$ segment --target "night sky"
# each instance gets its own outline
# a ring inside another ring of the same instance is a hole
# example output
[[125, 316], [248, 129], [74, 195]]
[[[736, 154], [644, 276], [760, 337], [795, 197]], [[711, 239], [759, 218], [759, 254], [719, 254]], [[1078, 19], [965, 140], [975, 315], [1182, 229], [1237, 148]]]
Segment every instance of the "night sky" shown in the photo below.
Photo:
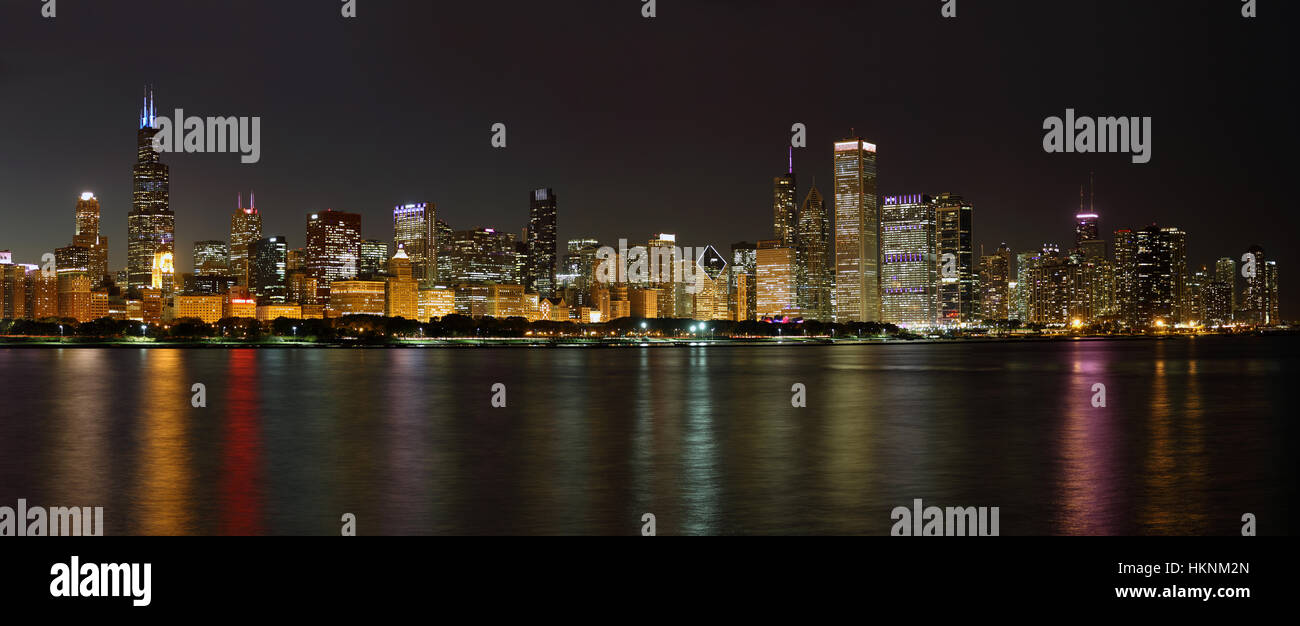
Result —
[[[856, 131], [879, 146], [880, 194], [954, 192], [975, 203], [976, 253], [1007, 241], [1017, 253], [1049, 241], [1069, 246], [1080, 187], [1095, 170], [1102, 232], [1156, 222], [1188, 230], [1189, 266], [1261, 246], [1280, 263], [1283, 317], [1294, 317], [1299, 296], [1294, 193], [1294, 2], [1259, 0], [1260, 18], [1242, 19], [1239, 0], [1066, 2], [959, 0], [957, 19], [940, 18], [941, 0], [657, 0], [657, 18], [643, 19], [639, 0], [490, 1], [358, 0], [359, 18], [343, 19], [339, 0], [58, 0], [56, 19], [40, 18], [40, 0], [0, 0], [0, 247], [26, 263], [72, 240], [76, 196], [89, 189], [100, 197], [113, 270], [123, 268], [139, 103], [143, 85], [154, 84], [160, 116], [182, 106], [189, 115], [262, 117], [262, 161], [242, 166], [237, 154], [168, 154], [179, 268], [189, 272], [193, 240], [226, 239], [237, 193], [255, 190], [267, 235], [282, 234], [301, 247], [307, 212], [331, 207], [363, 214], [363, 237], [391, 240], [391, 206], [431, 200], [452, 228], [494, 227], [516, 232], [526, 225], [530, 189], [551, 186], [560, 198], [560, 241], [583, 236], [644, 242], [652, 232], [676, 232], [684, 245], [716, 245], [771, 237], [772, 177], [784, 171], [791, 124], [807, 124], [809, 147], [794, 153], [801, 200], [814, 176], [823, 194], [831, 196], [831, 143]], [[1063, 115], [1067, 107], [1086, 116], [1153, 116], [1153, 159], [1141, 166], [1122, 154], [1047, 154], [1042, 150], [1043, 118]], [[490, 127], [507, 124], [509, 146], [492, 149]]]

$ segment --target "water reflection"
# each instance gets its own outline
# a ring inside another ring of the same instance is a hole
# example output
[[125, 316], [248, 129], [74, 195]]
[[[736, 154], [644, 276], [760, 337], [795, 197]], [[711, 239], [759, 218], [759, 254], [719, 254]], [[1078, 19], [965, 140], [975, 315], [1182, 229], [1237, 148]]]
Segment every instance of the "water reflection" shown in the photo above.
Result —
[[[1287, 529], [1286, 488], [1295, 470], [1284, 464], [1290, 404], [1283, 381], [1300, 341], [1282, 337], [1266, 341], [1208, 340], [796, 347], [488, 350], [0, 350], [0, 504], [23, 498], [46, 504], [105, 506], [109, 534], [338, 534], [343, 513], [354, 513], [361, 534], [637, 534], [643, 513], [655, 513], [659, 534], [888, 534], [891, 509], [919, 498], [935, 506], [999, 506], [1003, 534], [1177, 534], [1234, 532], [1245, 510]], [[193, 382], [207, 383], [208, 409], [190, 407]], [[508, 386], [508, 408], [490, 407], [492, 384]], [[793, 384], [806, 385], [807, 408], [791, 407]], [[1091, 406], [1095, 383], [1107, 385], [1107, 407]]]

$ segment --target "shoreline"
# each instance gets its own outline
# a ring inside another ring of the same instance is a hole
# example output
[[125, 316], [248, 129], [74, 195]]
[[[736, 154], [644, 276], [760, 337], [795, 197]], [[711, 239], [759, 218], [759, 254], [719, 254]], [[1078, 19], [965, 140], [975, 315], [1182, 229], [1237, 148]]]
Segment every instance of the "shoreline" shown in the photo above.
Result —
[[1180, 334], [1158, 335], [1070, 336], [935, 338], [874, 338], [834, 339], [827, 337], [801, 338], [627, 339], [584, 340], [576, 339], [539, 340], [522, 338], [447, 338], [373, 341], [356, 340], [308, 341], [278, 340], [222, 341], [156, 340], [139, 339], [125, 340], [65, 339], [61, 341], [50, 341], [45, 338], [14, 338], [0, 337], [0, 348], [53, 349], [71, 348], [82, 349], [305, 349], [463, 349], [486, 348], [632, 348], [820, 346], [949, 344], [956, 343], [1018, 343], [1169, 340], [1217, 337], [1230, 338], [1256, 338], [1292, 335], [1291, 331], [1231, 334], [1184, 335]]

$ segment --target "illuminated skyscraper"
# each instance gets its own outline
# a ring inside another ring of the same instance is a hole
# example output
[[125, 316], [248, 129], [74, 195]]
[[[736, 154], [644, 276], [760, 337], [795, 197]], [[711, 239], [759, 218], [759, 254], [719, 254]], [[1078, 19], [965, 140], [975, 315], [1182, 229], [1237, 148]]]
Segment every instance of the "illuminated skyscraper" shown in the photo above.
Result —
[[520, 281], [516, 274], [516, 262], [518, 254], [515, 248], [515, 234], [488, 228], [482, 228], [466, 231], [455, 231], [448, 239], [448, 244], [441, 253], [447, 258], [447, 274], [441, 278], [450, 285], [491, 283], [516, 284]]
[[940, 269], [939, 282], [939, 322], [946, 324], [961, 324], [975, 321], [978, 296], [975, 285], [972, 227], [973, 206], [958, 196], [945, 193], [934, 199], [936, 231], [937, 259]]
[[331, 284], [336, 281], [351, 280], [357, 276], [361, 225], [361, 215], [333, 210], [326, 210], [309, 214], [306, 231], [305, 259], [307, 276], [316, 280], [319, 298], [324, 302], [328, 302]]
[[828, 322], [832, 321], [832, 294], [834, 286], [834, 273], [832, 247], [831, 221], [823, 198], [815, 184], [807, 195], [799, 212], [796, 245], [798, 269], [798, 304], [805, 318]]
[[385, 273], [389, 258], [389, 247], [387, 242], [380, 240], [364, 240], [359, 243], [360, 254], [358, 276], [365, 280], [370, 280]]
[[100, 204], [92, 192], [84, 192], [80, 197], [75, 208], [76, 227], [72, 244], [85, 247], [90, 250], [89, 275], [93, 284], [98, 284], [108, 279], [108, 238], [100, 235]]
[[416, 203], [394, 207], [394, 245], [403, 250], [411, 265], [413, 278], [424, 288], [432, 287], [437, 273], [436, 208], [435, 203]]
[[795, 252], [793, 248], [783, 247], [780, 239], [760, 240], [756, 253], [757, 291], [757, 317], [780, 318], [786, 316], [794, 317], [800, 315], [796, 301], [795, 276]]
[[1185, 235], [1176, 228], [1159, 229], [1155, 224], [1134, 232], [1134, 277], [1136, 318], [1133, 322], [1139, 327], [1162, 324], [1170, 326], [1180, 321], [1186, 268]]
[[797, 184], [795, 175], [793, 171], [792, 152], [793, 148], [790, 148], [790, 158], [788, 172], [774, 178], [773, 189], [773, 238], [781, 241], [783, 247], [795, 248], [798, 224]]
[[1121, 229], [1114, 232], [1114, 300], [1119, 320], [1130, 327], [1138, 326], [1137, 291], [1137, 234], [1128, 229]]
[[659, 311], [659, 318], [679, 318], [679, 296], [685, 295], [679, 293], [678, 285], [674, 281], [674, 273], [681, 261], [681, 250], [677, 247], [676, 234], [661, 233], [652, 236], [648, 243], [647, 249], [652, 266], [659, 269], [659, 282], [652, 282], [649, 286], [658, 290], [656, 301]]
[[226, 242], [217, 240], [195, 242], [193, 255], [195, 274], [199, 276], [220, 276], [225, 277], [229, 275], [230, 249]]
[[1253, 244], [1248, 250], [1247, 257], [1243, 261], [1242, 270], [1245, 286], [1241, 300], [1239, 320], [1249, 324], [1264, 325], [1270, 324], [1270, 317], [1273, 309], [1270, 289], [1269, 272], [1277, 269], [1269, 270], [1269, 262], [1263, 248]]
[[1013, 318], [1009, 286], [1010, 282], [1011, 251], [1007, 244], [1003, 242], [994, 254], [981, 257], [979, 286], [981, 293], [980, 317], [986, 320], [1007, 320]]
[[90, 256], [90, 248], [74, 245], [57, 249], [55, 252], [58, 287], [58, 317], [75, 319], [80, 322], [91, 321], [90, 303], [92, 284], [89, 272]]
[[385, 315], [389, 317], [400, 317], [413, 320], [419, 318], [419, 281], [414, 278], [414, 267], [402, 244], [398, 244], [396, 253], [388, 263], [388, 275], [385, 280], [386, 303], [385, 308]]
[[151, 94], [146, 96], [139, 121], [137, 136], [137, 160], [133, 172], [133, 207], [128, 216], [128, 250], [127, 287], [132, 292], [151, 286], [155, 254], [165, 250], [174, 252], [174, 214], [169, 205], [169, 168], [163, 164], [153, 146], [153, 139], [157, 132], [154, 101]]
[[757, 247], [754, 243], [738, 242], [731, 245], [732, 262], [730, 268], [731, 272], [730, 299], [729, 307], [735, 321], [757, 320]]
[[938, 263], [936, 252], [935, 206], [928, 195], [885, 196], [881, 210], [881, 261], [882, 321], [908, 327], [933, 326], [938, 320]]
[[252, 272], [250, 264], [251, 246], [262, 238], [262, 219], [259, 212], [255, 207], [255, 197], [250, 192], [250, 207], [242, 207], [242, 195], [237, 195], [237, 207], [231, 216], [230, 239], [230, 272], [235, 284], [244, 287], [251, 287], [250, 280]]
[[834, 166], [835, 178], [835, 259], [834, 316], [836, 322], [880, 321], [879, 244], [880, 223], [878, 209], [876, 170], [876, 146], [857, 138], [835, 142]]
[[249, 261], [250, 265], [250, 290], [260, 304], [282, 303], [286, 302], [288, 289], [287, 280], [287, 265], [288, 247], [287, 238], [282, 235], [257, 240], [250, 247]]
[[549, 298], [555, 295], [556, 279], [556, 269], [558, 254], [557, 221], [557, 198], [553, 190], [548, 188], [542, 188], [533, 190], [530, 197], [530, 216], [527, 234], [526, 260], [527, 266], [524, 284], [529, 291], [534, 291], [544, 298]]
[[1188, 284], [1188, 275], [1186, 245], [1186, 232], [1173, 227], [1161, 229], [1161, 235], [1167, 241], [1170, 257], [1170, 274], [1173, 303], [1172, 316], [1172, 323], [1182, 323], [1193, 321], [1192, 312], [1192, 299]]

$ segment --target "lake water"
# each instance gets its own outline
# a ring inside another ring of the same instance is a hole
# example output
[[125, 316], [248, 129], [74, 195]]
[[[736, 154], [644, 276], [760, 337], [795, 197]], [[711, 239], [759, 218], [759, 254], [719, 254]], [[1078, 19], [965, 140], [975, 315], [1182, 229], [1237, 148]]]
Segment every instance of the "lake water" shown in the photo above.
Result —
[[[926, 506], [999, 506], [1001, 534], [1238, 534], [1244, 512], [1257, 515], [1261, 534], [1285, 533], [1294, 524], [1296, 383], [1298, 337], [805, 346], [411, 349], [0, 349], [0, 506], [103, 506], [107, 534], [339, 534], [342, 514], [353, 513], [359, 534], [639, 534], [645, 512], [656, 515], [658, 534], [889, 534], [892, 509], [922, 498]], [[790, 406], [795, 383], [806, 386], [807, 408]], [[194, 383], [206, 386], [206, 408], [191, 407]], [[506, 408], [491, 406], [495, 383], [506, 384]], [[1096, 383], [1106, 385], [1106, 407], [1093, 407]]]

